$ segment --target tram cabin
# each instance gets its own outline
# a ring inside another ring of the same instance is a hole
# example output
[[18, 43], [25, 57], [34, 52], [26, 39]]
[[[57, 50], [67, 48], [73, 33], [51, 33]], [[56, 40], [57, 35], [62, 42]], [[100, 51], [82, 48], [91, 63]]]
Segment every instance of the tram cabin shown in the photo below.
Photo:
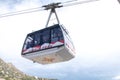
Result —
[[45, 28], [41, 30], [36, 31], [28, 34], [26, 38], [23, 46], [21, 55], [26, 58], [33, 61], [33, 62], [37, 62], [41, 64], [46, 64], [55, 63], [67, 61], [75, 57], [75, 53], [73, 44], [66, 30], [63, 26], [59, 24], [55, 24], [55, 25]]

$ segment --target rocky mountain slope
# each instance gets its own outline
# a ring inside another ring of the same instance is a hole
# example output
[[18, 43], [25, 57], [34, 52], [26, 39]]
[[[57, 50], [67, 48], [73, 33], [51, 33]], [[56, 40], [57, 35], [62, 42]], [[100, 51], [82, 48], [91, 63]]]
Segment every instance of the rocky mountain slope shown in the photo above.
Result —
[[15, 66], [14, 66], [10, 63], [5, 63], [1, 58], [0, 60], [0, 80], [57, 80], [55, 79], [51, 79], [41, 78], [37, 78], [33, 76], [29, 76], [27, 75], [15, 68]]

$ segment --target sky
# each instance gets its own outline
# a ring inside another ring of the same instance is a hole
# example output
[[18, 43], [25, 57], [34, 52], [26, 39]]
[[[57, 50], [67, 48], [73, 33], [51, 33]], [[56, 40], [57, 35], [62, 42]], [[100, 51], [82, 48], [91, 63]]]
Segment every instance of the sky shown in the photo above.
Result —
[[[72, 6], [62, 8], [58, 9], [57, 8], [57, 13], [60, 20], [60, 23], [64, 25], [68, 30], [74, 44], [76, 51], [76, 57], [73, 59], [69, 61], [65, 62], [46, 65], [42, 65], [37, 63], [33, 63], [33, 62], [22, 57], [21, 56], [21, 51], [26, 35], [31, 32], [34, 31], [44, 28], [49, 14], [49, 11], [41, 11], [32, 13], [24, 14], [13, 16], [8, 17], [0, 18], [0, 58], [1, 58], [7, 62], [13, 63], [18, 69], [29, 75], [48, 78], [56, 78], [60, 80], [120, 80], [120, 27], [120, 22], [119, 24], [120, 18], [120, 5], [117, 0], [100, 0], [98, 1], [93, 2]], [[3, 13], [9, 12], [32, 8], [42, 6], [42, 5], [54, 2], [61, 1], [59, 0], [0, 0], [0, 14], [5, 14]], [[54, 21], [51, 21], [51, 24], [54, 24]]]

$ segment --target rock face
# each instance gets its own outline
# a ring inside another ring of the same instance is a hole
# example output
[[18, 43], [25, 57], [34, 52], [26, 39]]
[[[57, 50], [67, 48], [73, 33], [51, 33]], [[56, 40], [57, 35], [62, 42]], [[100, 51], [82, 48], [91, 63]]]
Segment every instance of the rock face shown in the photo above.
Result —
[[10, 63], [6, 63], [2, 60], [0, 58], [0, 80], [57, 80], [55, 79], [51, 79], [41, 78], [37, 78], [33, 76], [29, 76], [27, 75], [15, 68], [15, 66]]

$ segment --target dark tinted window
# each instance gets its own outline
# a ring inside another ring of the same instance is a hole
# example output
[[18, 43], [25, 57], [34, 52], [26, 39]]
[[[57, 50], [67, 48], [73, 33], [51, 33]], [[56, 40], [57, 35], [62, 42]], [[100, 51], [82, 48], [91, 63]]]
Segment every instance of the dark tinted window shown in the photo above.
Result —
[[60, 27], [56, 27], [52, 29], [51, 32], [51, 42], [57, 42], [55, 41], [63, 40], [63, 35], [61, 30]]
[[[41, 30], [28, 34], [26, 39], [25, 42], [24, 46], [23, 47], [23, 51], [26, 51], [26, 54], [27, 53], [33, 51], [31, 50], [35, 51], [36, 50], [32, 50], [36, 48], [38, 50], [37, 48], [41, 48], [39, 47], [43, 45], [42, 44], [46, 43], [50, 43], [49, 44], [53, 42], [54, 43], [61, 40], [62, 42], [63, 40], [63, 36], [61, 28], [60, 29], [59, 25], [54, 25], [56, 26], [53, 26], [49, 28], [44, 28], [46, 29]], [[25, 50], [29, 50], [27, 51]]]
[[42, 43], [50, 43], [50, 29], [46, 29], [48, 30], [43, 30], [42, 33], [41, 37]]
[[25, 43], [26, 47], [26, 49], [30, 48], [34, 46], [34, 36], [35, 35], [31, 34], [29, 35], [28, 35]]
[[40, 32], [36, 32], [34, 35], [34, 46], [42, 45], [39, 43], [41, 43], [40, 36], [41, 38], [41, 33]]

